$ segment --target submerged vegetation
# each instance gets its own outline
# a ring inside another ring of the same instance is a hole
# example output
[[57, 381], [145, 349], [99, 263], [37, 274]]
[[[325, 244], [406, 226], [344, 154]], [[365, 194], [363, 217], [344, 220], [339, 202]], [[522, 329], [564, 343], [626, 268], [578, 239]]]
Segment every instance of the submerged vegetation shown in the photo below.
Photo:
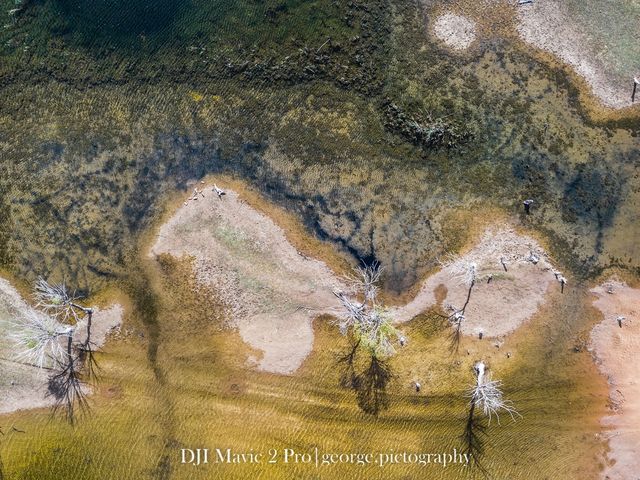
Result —
[[[562, 73], [548, 69], [504, 41], [496, 40], [465, 56], [451, 56], [430, 42], [425, 21], [431, 11], [412, 2], [361, 1], [173, 2], [167, 10], [145, 1], [116, 2], [113, 11], [101, 15], [110, 2], [42, 0], [27, 3], [14, 24], [0, 32], [3, 102], [0, 108], [0, 223], [0, 257], [8, 268], [28, 278], [36, 271], [67, 278], [82, 287], [103, 284], [117, 277], [142, 228], [157, 214], [163, 192], [209, 173], [226, 172], [248, 179], [272, 198], [299, 213], [309, 228], [361, 258], [394, 266], [386, 271], [384, 288], [399, 292], [415, 283], [449, 247], [447, 216], [458, 209], [487, 203], [511, 212], [527, 197], [542, 205], [527, 221], [549, 234], [556, 252], [573, 251], [565, 260], [579, 275], [589, 275], [611, 265], [637, 268], [637, 259], [626, 256], [627, 236], [612, 232], [613, 226], [630, 218], [635, 179], [631, 173], [638, 153], [633, 122], [595, 125], [575, 107], [575, 90]], [[119, 28], [96, 30], [90, 19], [99, 17]], [[142, 8], [159, 28], [150, 29], [137, 19]], [[592, 187], [608, 193], [591, 196]], [[66, 225], [52, 232], [48, 225]], [[399, 234], [407, 223], [413, 228]]]
[[[562, 324], [550, 330], [542, 320], [534, 325], [543, 333], [521, 341], [521, 357], [505, 367], [504, 380], [523, 397], [517, 405], [540, 415], [540, 422], [521, 421], [509, 432], [495, 431], [480, 415], [480, 402], [463, 403], [458, 387], [466, 382], [471, 356], [452, 359], [438, 348], [448, 334], [427, 314], [406, 329], [412, 346], [393, 356], [401, 339], [386, 311], [376, 304], [377, 286], [387, 292], [403, 292], [436, 266], [439, 255], [465, 246], [471, 235], [470, 225], [499, 211], [522, 216], [522, 223], [545, 234], [552, 252], [579, 281], [612, 266], [638, 271], [640, 260], [633, 252], [639, 129], [633, 118], [594, 123], [577, 102], [577, 90], [563, 71], [541, 64], [519, 46], [501, 38], [482, 38], [475, 50], [454, 57], [429, 40], [427, 25], [436, 2], [295, 0], [186, 2], [35, 0], [22, 3], [0, 34], [0, 267], [31, 283], [36, 271], [48, 278], [65, 278], [84, 290], [120, 285], [135, 302], [130, 335], [113, 346], [95, 418], [71, 436], [45, 425], [36, 414], [22, 417], [43, 438], [4, 446], [13, 453], [11, 471], [24, 478], [62, 478], [72, 472], [83, 478], [122, 478], [127, 474], [163, 479], [186, 475], [174, 461], [181, 444], [209, 445], [213, 439], [248, 448], [279, 444], [292, 437], [310, 449], [322, 440], [328, 448], [388, 448], [400, 442], [413, 450], [442, 448], [442, 438], [458, 439], [460, 410], [470, 407], [465, 434], [473, 454], [486, 432], [493, 435], [484, 445], [486, 462], [503, 478], [522, 478], [534, 461], [546, 475], [583, 472], [574, 444], [584, 442], [595, 452], [590, 411], [595, 401], [579, 383], [588, 367], [566, 345], [580, 332], [589, 313], [576, 293], [565, 292]], [[361, 274], [356, 291], [342, 293], [348, 347], [335, 368], [336, 338], [321, 325], [313, 355], [298, 376], [283, 379], [247, 371], [244, 359], [251, 354], [236, 336], [216, 330], [223, 322], [218, 311], [184, 286], [193, 286], [175, 265], [160, 273], [139, 266], [141, 237], [163, 213], [163, 201], [173, 190], [190, 188], [188, 181], [223, 172], [243, 178], [298, 215], [311, 232], [371, 265], [378, 261], [388, 267], [380, 278]], [[68, 413], [82, 403], [82, 380], [91, 377], [91, 324], [70, 347], [70, 324], [46, 314], [30, 323], [26, 351], [35, 364], [57, 359], [49, 385], [59, 405]], [[466, 302], [445, 313], [453, 328], [456, 349], [467, 347], [460, 335]], [[553, 437], [558, 454], [544, 456], [529, 444], [547, 440], [556, 421], [567, 427]], [[69, 312], [68, 292], [52, 289], [48, 300], [55, 312]], [[308, 470], [274, 470], [274, 479], [307, 474]], [[415, 380], [429, 386], [429, 395], [412, 395]], [[530, 216], [522, 212], [522, 199], [536, 199]], [[220, 475], [254, 475], [247, 466]], [[2, 11], [15, 9], [14, 0], [0, 0]], [[498, 348], [481, 345], [483, 354], [499, 356]], [[141, 453], [134, 459], [129, 448], [134, 437]], [[202, 470], [193, 478], [207, 478], [211, 470]], [[300, 436], [302, 419], [311, 434]]]

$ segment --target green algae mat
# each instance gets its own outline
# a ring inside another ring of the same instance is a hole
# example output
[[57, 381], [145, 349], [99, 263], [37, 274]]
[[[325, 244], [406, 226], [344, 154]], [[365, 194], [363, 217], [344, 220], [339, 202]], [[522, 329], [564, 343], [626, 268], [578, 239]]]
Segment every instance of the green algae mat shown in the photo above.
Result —
[[[607, 108], [591, 90], [589, 80], [555, 54], [521, 40], [517, 20], [527, 7], [505, 2], [378, 0], [0, 0], [0, 373], [0, 479], [55, 479], [434, 478], [556, 479], [601, 478], [616, 464], [633, 468], [633, 455], [617, 457], [606, 421], [617, 405], [590, 345], [594, 326], [606, 321], [632, 340], [638, 321], [623, 308], [611, 318], [593, 306], [592, 288], [614, 277], [634, 288], [640, 272], [638, 205], [640, 201], [640, 110], [630, 102], [634, 76], [640, 76], [637, 39], [638, 5], [634, 1], [566, 2], [565, 9], [622, 84], [630, 103], [622, 109]], [[260, 366], [267, 348], [308, 343], [296, 366], [273, 372]], [[198, 221], [238, 197], [243, 220], [210, 233]], [[491, 228], [528, 239], [511, 251], [498, 240], [482, 257], [463, 261]], [[534, 311], [505, 334], [475, 327], [521, 307], [520, 295]], [[168, 253], [150, 254], [164, 225], [205, 205], [208, 211], [176, 222]], [[397, 323], [398, 312], [414, 298], [431, 298], [407, 322]], [[122, 316], [101, 333], [99, 312], [121, 304]], [[541, 293], [517, 275], [532, 270], [551, 279]], [[27, 355], [46, 339], [42, 354], [57, 356], [40, 370]], [[462, 24], [471, 44], [461, 49], [450, 46]], [[454, 18], [439, 36], [433, 25], [445, 13]], [[509, 303], [484, 292], [509, 287]], [[321, 269], [327, 276], [300, 276], [306, 264]], [[275, 290], [292, 292], [285, 301], [267, 297]], [[612, 21], [625, 26], [618, 35], [607, 27]], [[185, 245], [196, 229], [201, 243]], [[77, 375], [78, 390], [64, 390]], [[95, 331], [86, 327], [95, 310]]]

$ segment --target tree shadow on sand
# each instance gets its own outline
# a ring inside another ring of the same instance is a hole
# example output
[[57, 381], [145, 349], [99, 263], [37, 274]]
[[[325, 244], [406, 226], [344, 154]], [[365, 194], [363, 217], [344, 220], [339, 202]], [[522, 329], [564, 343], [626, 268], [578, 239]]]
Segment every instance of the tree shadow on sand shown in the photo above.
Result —
[[[358, 405], [363, 412], [376, 416], [380, 411], [388, 408], [389, 402], [387, 392], [387, 386], [393, 375], [387, 361], [379, 358], [370, 350], [360, 348], [360, 342], [358, 341], [352, 344], [348, 351], [338, 357], [337, 364], [341, 368], [340, 383], [341, 387], [351, 389], [355, 392]], [[358, 368], [364, 365], [364, 368]]]
[[466, 418], [464, 431], [461, 437], [463, 444], [463, 454], [466, 454], [471, 461], [474, 468], [481, 473], [484, 478], [489, 478], [489, 472], [481, 462], [484, 452], [484, 445], [488, 438], [487, 427], [485, 420], [477, 415], [475, 403], [471, 402], [469, 408]]

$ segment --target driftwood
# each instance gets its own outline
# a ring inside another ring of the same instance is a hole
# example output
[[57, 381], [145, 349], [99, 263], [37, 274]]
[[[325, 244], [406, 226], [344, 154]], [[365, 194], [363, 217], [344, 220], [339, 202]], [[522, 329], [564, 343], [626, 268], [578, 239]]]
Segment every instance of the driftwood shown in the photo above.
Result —
[[226, 193], [223, 189], [219, 188], [216, 184], [214, 184], [213, 191], [215, 192], [219, 199], [222, 199], [222, 195], [226, 195]]
[[561, 294], [562, 292], [563, 294], [565, 285], [568, 283], [566, 278], [562, 275], [562, 273], [558, 271], [553, 271], [554, 275], [556, 279], [560, 284], [561, 288]]
[[508, 270], [507, 267], [507, 263], [503, 256], [502, 258], [501, 256], [500, 261], [500, 262], [505, 272], [509, 271]]

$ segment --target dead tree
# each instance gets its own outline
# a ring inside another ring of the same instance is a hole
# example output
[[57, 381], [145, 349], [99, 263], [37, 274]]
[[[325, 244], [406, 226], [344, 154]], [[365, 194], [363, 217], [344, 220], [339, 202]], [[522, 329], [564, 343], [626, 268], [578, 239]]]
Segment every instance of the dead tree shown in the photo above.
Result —
[[58, 362], [57, 368], [48, 380], [48, 391], [47, 396], [52, 396], [54, 400], [53, 412], [64, 411], [65, 416], [69, 423], [73, 424], [77, 418], [76, 413], [78, 408], [82, 412], [88, 410], [88, 402], [86, 396], [86, 388], [84, 384], [81, 380], [81, 372], [83, 367], [83, 363], [80, 357], [74, 351], [73, 338], [72, 333], [68, 335], [67, 342], [66, 358]]
[[500, 257], [500, 262], [505, 272], [509, 271], [508, 270], [507, 267], [507, 263], [504, 257]]
[[564, 288], [567, 283], [567, 279], [563, 276], [561, 272], [557, 271], [555, 271], [553, 272], [556, 279], [560, 284], [561, 288], [561, 293], [565, 292], [564, 291]]
[[356, 373], [355, 372], [355, 361], [359, 345], [359, 341], [357, 341], [352, 344], [350, 348], [346, 353], [339, 356], [337, 360], [337, 364], [342, 367], [342, 372], [340, 376], [340, 386], [347, 388], [353, 388], [355, 384]]
[[41, 278], [36, 283], [34, 295], [38, 306], [46, 312], [65, 323], [71, 323], [77, 325], [86, 320], [85, 339], [78, 346], [78, 353], [83, 363], [86, 367], [86, 372], [90, 378], [95, 377], [98, 369], [94, 354], [94, 349], [95, 345], [91, 338], [91, 334], [92, 322], [94, 310], [79, 303], [80, 297], [74, 292], [69, 292], [65, 284], [50, 284]]
[[[488, 472], [481, 463], [481, 459], [488, 436], [487, 428], [493, 416], [499, 420], [498, 411], [503, 410], [509, 413], [513, 419], [519, 415], [509, 401], [505, 400], [500, 388], [501, 384], [499, 381], [492, 381], [484, 363], [480, 361], [474, 365], [474, 371], [476, 375], [476, 383], [468, 390], [468, 397], [470, 397], [469, 406], [462, 438], [464, 445], [464, 452], [470, 456], [475, 466], [486, 476]], [[482, 412], [483, 416], [477, 414]]]
[[50, 366], [64, 357], [65, 351], [60, 342], [60, 338], [68, 336], [71, 326], [59, 322], [56, 318], [41, 312], [31, 310], [26, 313], [26, 317], [16, 322], [11, 337], [18, 347], [18, 351], [15, 357], [17, 361], [24, 362], [41, 368], [46, 366]]
[[223, 189], [219, 188], [216, 184], [214, 184], [213, 191], [215, 192], [219, 199], [222, 199], [222, 195], [226, 195], [226, 193]]
[[476, 384], [471, 387], [468, 394], [470, 398], [470, 403], [481, 409], [490, 422], [494, 415], [499, 423], [499, 411], [504, 410], [515, 420], [514, 414], [520, 416], [509, 401], [504, 399], [501, 389], [501, 382], [497, 380], [491, 380], [490, 375], [487, 371], [485, 363], [481, 361], [474, 365], [474, 370], [476, 374]]
[[346, 281], [349, 286], [351, 293], [361, 296], [363, 301], [350, 297], [347, 293], [337, 290], [333, 294], [339, 299], [343, 308], [339, 315], [338, 323], [341, 333], [345, 334], [350, 333], [358, 341], [360, 346], [369, 349], [379, 358], [386, 358], [396, 353], [392, 343], [401, 336], [392, 324], [392, 320], [387, 309], [377, 303], [377, 296], [378, 290], [377, 286], [382, 270], [378, 263], [373, 265], [356, 269], [357, 276], [346, 277]]
[[93, 309], [89, 308], [85, 310], [86, 314], [86, 334], [85, 339], [82, 343], [78, 345], [79, 358], [85, 367], [85, 372], [89, 379], [97, 379], [97, 372], [99, 368], [95, 355], [95, 344], [91, 339], [91, 331], [92, 325]]
[[344, 279], [351, 288], [353, 293], [357, 294], [361, 292], [363, 294], [365, 302], [369, 302], [375, 305], [378, 289], [377, 284], [379, 281], [382, 271], [380, 264], [376, 262], [369, 266], [359, 267], [355, 268], [355, 275], [349, 276]]
[[[97, 364], [94, 357], [94, 344], [91, 340], [93, 309], [80, 304], [78, 296], [68, 290], [65, 284], [50, 284], [41, 278], [35, 284], [34, 296], [38, 310], [29, 312], [26, 318], [22, 320], [14, 338], [21, 348], [19, 358], [29, 360], [38, 367], [51, 366], [53, 372], [48, 379], [48, 395], [54, 398], [53, 413], [64, 409], [66, 418], [70, 423], [74, 422], [77, 409], [86, 410], [87, 406], [86, 391], [82, 378], [95, 379]], [[84, 321], [86, 324], [84, 341], [74, 342], [74, 334]]]
[[483, 419], [478, 417], [476, 413], [476, 403], [470, 402], [468, 412], [466, 418], [465, 427], [462, 436], [462, 440], [464, 445], [463, 449], [463, 453], [468, 455], [473, 461], [473, 465], [486, 475], [487, 472], [481, 462], [482, 455], [484, 452], [484, 445], [487, 435], [487, 427]]
[[638, 85], [640, 85], [640, 79], [639, 79], [636, 77], [634, 77], [634, 80], [632, 93], [631, 100], [633, 104], [635, 101], [635, 97]]
[[[341, 333], [352, 338], [352, 348], [348, 354], [344, 356], [338, 361], [346, 365], [345, 373], [341, 377], [341, 384], [353, 388], [356, 393], [358, 404], [364, 412], [374, 415], [387, 406], [386, 386], [393, 375], [386, 360], [396, 352], [393, 343], [397, 340], [406, 344], [406, 339], [393, 327], [391, 318], [387, 310], [377, 303], [378, 283], [382, 271], [379, 264], [357, 268], [354, 275], [346, 278], [350, 294], [355, 295], [355, 298], [342, 291], [337, 290], [333, 292], [340, 301], [342, 308], [338, 316], [338, 323]], [[356, 373], [355, 365], [358, 352], [366, 357], [367, 365], [360, 373]]]
[[371, 355], [368, 367], [354, 378], [354, 387], [356, 394], [359, 407], [366, 413], [373, 415], [377, 415], [381, 410], [388, 407], [388, 397], [386, 392], [387, 386], [392, 376], [391, 371], [386, 360], [378, 358], [376, 355]]
[[454, 277], [458, 278], [461, 283], [468, 286], [466, 298], [464, 303], [461, 308], [457, 308], [452, 305], [448, 305], [447, 308], [452, 313], [447, 317], [453, 328], [450, 338], [452, 351], [457, 352], [459, 348], [462, 332], [462, 325], [465, 319], [465, 311], [470, 301], [472, 292], [477, 280], [477, 267], [475, 263], [464, 263], [453, 268]]

